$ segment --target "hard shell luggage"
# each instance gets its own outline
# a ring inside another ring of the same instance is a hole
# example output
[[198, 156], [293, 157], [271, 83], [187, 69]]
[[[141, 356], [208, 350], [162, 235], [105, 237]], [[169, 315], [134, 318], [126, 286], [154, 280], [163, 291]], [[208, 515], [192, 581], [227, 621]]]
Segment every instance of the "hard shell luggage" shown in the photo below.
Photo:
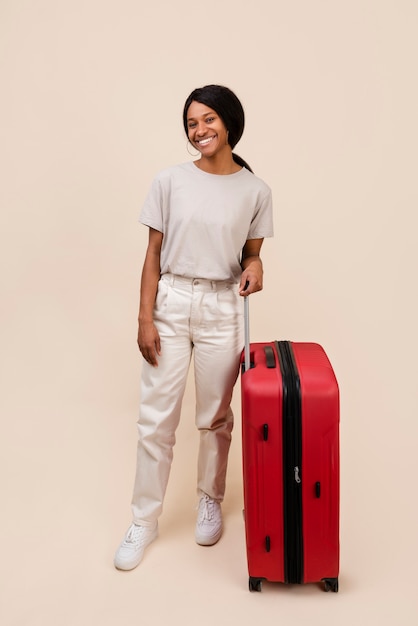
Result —
[[262, 580], [296, 584], [322, 582], [326, 591], [338, 591], [339, 561], [339, 393], [337, 381], [329, 359], [319, 344], [284, 341], [248, 344], [248, 303], [246, 299], [246, 344], [242, 360], [242, 374], [241, 378], [244, 497], [244, 509], [249, 585], [250, 591], [261, 591]]

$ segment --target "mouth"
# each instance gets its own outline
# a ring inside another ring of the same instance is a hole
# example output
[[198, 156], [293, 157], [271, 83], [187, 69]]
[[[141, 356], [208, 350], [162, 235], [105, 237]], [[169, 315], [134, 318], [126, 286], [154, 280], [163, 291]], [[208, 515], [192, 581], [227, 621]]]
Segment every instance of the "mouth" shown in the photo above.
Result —
[[195, 141], [196, 144], [201, 147], [205, 147], [205, 146], [209, 145], [216, 136], [215, 134], [214, 136]]

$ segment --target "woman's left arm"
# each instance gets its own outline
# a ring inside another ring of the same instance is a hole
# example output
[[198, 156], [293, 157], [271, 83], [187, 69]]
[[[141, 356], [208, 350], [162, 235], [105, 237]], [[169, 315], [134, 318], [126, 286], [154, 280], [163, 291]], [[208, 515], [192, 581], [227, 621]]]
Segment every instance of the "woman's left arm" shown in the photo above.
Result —
[[259, 239], [250, 239], [245, 243], [242, 254], [241, 266], [243, 270], [241, 277], [239, 288], [239, 294], [242, 296], [247, 296], [252, 293], [263, 290], [263, 266], [260, 256], [260, 252], [263, 241], [263, 237]]

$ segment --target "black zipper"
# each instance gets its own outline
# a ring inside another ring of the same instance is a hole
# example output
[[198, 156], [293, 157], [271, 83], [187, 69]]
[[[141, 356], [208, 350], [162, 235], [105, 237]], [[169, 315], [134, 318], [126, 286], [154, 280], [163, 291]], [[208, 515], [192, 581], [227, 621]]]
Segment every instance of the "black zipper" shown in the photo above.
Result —
[[303, 582], [303, 545], [302, 522], [302, 427], [300, 379], [295, 361], [291, 343], [287, 341], [276, 342], [283, 383], [283, 466], [284, 498], [283, 506], [284, 514], [284, 562], [285, 582], [298, 584]]

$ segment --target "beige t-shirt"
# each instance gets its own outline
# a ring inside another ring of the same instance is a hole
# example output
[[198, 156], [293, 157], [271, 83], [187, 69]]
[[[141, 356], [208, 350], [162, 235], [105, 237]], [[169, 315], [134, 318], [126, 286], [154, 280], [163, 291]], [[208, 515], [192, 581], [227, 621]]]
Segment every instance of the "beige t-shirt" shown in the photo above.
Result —
[[139, 220], [143, 224], [163, 233], [161, 256], [161, 274], [170, 273], [193, 278], [239, 281], [242, 270], [240, 264], [242, 250], [247, 240], [273, 236], [272, 205], [271, 190], [262, 180], [244, 168], [236, 173], [228, 175], [209, 174], [201, 170], [191, 161], [164, 170], [157, 175], [146, 198]]

